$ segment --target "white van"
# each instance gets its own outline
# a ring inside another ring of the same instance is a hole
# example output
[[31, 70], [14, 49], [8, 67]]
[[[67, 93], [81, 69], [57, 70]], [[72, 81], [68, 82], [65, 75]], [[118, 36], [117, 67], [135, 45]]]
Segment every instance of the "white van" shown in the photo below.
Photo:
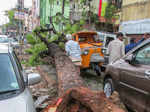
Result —
[[104, 61], [103, 67], [105, 68], [108, 63], [108, 51], [107, 53], [108, 46], [111, 41], [116, 39], [117, 38], [115, 34], [106, 32], [97, 32], [98, 35], [100, 40], [103, 44], [102, 52], [104, 55], [105, 63]]
[[111, 41], [116, 39], [116, 35], [111, 33], [101, 32], [97, 32], [98, 35], [100, 40], [101, 40], [103, 44], [103, 48], [107, 50], [108, 46], [108, 45]]

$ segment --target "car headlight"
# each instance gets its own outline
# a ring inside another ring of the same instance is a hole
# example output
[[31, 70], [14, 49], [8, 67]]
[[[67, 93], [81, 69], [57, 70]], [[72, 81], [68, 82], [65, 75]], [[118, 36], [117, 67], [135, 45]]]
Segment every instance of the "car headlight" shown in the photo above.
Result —
[[84, 50], [82, 54], [84, 55], [88, 55], [89, 51], [90, 50], [85, 49], [87, 50]]
[[106, 54], [106, 49], [101, 49], [101, 52], [104, 54]]

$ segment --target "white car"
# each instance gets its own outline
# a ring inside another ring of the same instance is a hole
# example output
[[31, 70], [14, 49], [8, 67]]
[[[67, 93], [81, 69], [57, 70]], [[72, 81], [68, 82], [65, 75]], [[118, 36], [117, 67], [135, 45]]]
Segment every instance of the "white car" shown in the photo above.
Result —
[[38, 83], [41, 79], [40, 75], [36, 73], [28, 74], [28, 75], [24, 72], [18, 59], [15, 53], [12, 48], [8, 47], [8, 45], [0, 44], [0, 111], [3, 112], [36, 112], [33, 101], [32, 96], [28, 88], [28, 86]]
[[12, 38], [7, 38], [9, 37], [2, 35], [4, 36], [0, 35], [0, 43], [2, 44], [6, 44], [6, 45], [10, 44], [11, 46], [15, 48], [19, 48], [19, 42]]
[[115, 34], [111, 33], [103, 32], [97, 32], [98, 35], [100, 40], [101, 40], [103, 44], [102, 51], [102, 52], [104, 55], [105, 62], [104, 63], [103, 65], [102, 65], [105, 69], [107, 64], [108, 64], [108, 60], [109, 56], [108, 55], [108, 49], [107, 51], [108, 47], [108, 46], [111, 41], [116, 39], [117, 38]]

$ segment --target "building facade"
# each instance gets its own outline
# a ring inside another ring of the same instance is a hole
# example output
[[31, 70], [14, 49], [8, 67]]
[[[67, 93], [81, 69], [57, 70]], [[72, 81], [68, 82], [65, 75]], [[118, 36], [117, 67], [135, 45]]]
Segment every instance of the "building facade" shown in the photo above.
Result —
[[143, 35], [143, 33], [148, 32], [150, 32], [150, 12], [149, 14], [150, 10], [150, 0], [123, 0], [122, 9], [121, 23], [120, 26], [119, 30], [124, 33], [126, 34], [134, 37], [136, 34], [136, 37]]
[[[62, 10], [61, 6], [62, 8], [62, 0], [54, 0], [56, 1], [52, 0], [40, 0], [40, 23], [43, 25], [49, 25], [50, 23], [50, 17], [54, 16], [58, 13], [60, 12], [60, 14]], [[69, 3], [66, 3], [65, 5], [64, 12], [64, 16], [67, 18], [69, 18], [69, 14], [70, 8], [69, 7]]]
[[40, 18], [39, 20], [40, 16], [40, 0], [32, 0], [32, 6], [31, 10], [32, 22], [32, 29], [34, 29], [38, 26], [40, 25]]

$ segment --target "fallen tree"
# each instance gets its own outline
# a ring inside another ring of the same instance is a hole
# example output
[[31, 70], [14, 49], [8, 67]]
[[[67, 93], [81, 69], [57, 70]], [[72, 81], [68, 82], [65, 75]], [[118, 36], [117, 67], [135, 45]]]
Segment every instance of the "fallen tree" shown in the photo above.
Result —
[[[46, 44], [48, 48], [48, 52], [49, 56], [53, 57], [54, 59], [55, 64], [57, 72], [58, 82], [58, 88], [59, 100], [55, 102], [54, 103], [56, 107], [56, 111], [52, 111], [55, 112], [124, 112], [124, 111], [116, 106], [106, 99], [103, 92], [96, 92], [92, 91], [85, 86], [83, 81], [81, 77], [79, 72], [77, 72], [77, 68], [61, 49], [57, 44], [53, 43], [49, 43], [46, 39], [47, 38], [43, 38], [38, 31], [34, 32], [37, 34], [41, 41], [42, 41]], [[49, 106], [43, 111], [46, 112], [51, 112], [49, 110], [51, 106]]]

